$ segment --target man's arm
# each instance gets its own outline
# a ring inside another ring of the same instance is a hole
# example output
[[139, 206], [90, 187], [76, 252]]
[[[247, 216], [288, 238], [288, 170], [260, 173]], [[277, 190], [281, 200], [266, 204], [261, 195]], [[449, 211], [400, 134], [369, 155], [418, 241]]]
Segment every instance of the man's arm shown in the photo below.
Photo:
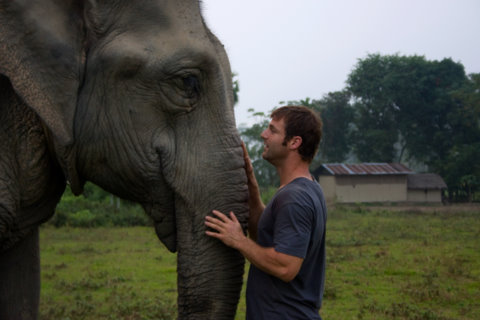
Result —
[[206, 216], [205, 225], [216, 231], [206, 231], [206, 235], [219, 239], [227, 245], [240, 251], [245, 258], [258, 268], [265, 272], [278, 278], [286, 282], [293, 280], [298, 273], [303, 262], [302, 258], [297, 257], [278, 252], [273, 248], [266, 248], [259, 245], [251, 239], [247, 238], [243, 233], [241, 226], [233, 212], [230, 212], [230, 218], [218, 211], [214, 210], [213, 212], [217, 217]]
[[248, 152], [244, 143], [242, 141], [242, 146], [244, 154], [245, 169], [248, 180], [249, 200], [248, 199], [249, 210], [248, 229], [250, 238], [256, 241], [257, 237], [258, 222], [261, 215], [265, 208], [265, 206], [261, 199], [258, 183], [256, 179], [251, 161], [249, 157]]

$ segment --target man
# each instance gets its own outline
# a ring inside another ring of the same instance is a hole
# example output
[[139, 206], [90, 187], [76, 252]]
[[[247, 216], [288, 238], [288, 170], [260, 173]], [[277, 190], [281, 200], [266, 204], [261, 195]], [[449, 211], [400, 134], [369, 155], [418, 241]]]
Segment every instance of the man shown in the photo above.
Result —
[[286, 106], [272, 112], [270, 126], [260, 135], [264, 141], [263, 158], [276, 167], [280, 180], [280, 186], [276, 194], [266, 207], [262, 203], [251, 163], [244, 145], [245, 161], [249, 187], [249, 205], [250, 209], [249, 226], [250, 239], [245, 236], [240, 225], [233, 212], [229, 212], [229, 217], [219, 211], [213, 210], [215, 217], [207, 216], [204, 224], [211, 229], [206, 231], [207, 235], [221, 240], [227, 245], [240, 251], [251, 264], [247, 285], [247, 319], [321, 319], [319, 315], [324, 287], [325, 267], [325, 230], [327, 213], [323, 193], [318, 183], [314, 181], [309, 171], [309, 166], [318, 148], [322, 133], [322, 124], [320, 118], [308, 108], [299, 106]]

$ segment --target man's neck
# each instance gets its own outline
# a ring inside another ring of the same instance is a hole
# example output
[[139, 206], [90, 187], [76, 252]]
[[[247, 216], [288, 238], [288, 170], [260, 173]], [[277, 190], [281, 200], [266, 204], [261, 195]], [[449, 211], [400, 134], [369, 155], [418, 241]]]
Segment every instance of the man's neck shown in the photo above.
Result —
[[309, 169], [309, 163], [306, 162], [300, 159], [296, 161], [285, 161], [282, 165], [276, 166], [277, 171], [280, 179], [280, 189], [292, 181], [298, 178], [305, 177], [303, 178], [311, 179], [311, 175]]

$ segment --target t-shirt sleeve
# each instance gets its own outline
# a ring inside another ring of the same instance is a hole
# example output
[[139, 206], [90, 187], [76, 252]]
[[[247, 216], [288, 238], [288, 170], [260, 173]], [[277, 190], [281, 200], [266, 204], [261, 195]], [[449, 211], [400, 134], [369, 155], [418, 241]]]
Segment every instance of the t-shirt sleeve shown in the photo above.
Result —
[[312, 223], [311, 219], [311, 215], [307, 207], [294, 203], [284, 205], [276, 212], [273, 244], [276, 251], [286, 254], [302, 258], [305, 258], [310, 240]]

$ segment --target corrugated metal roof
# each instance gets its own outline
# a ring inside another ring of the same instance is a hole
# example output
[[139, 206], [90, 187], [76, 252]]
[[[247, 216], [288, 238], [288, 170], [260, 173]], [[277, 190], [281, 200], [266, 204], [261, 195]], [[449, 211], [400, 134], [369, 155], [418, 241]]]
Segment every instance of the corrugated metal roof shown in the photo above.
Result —
[[322, 164], [321, 168], [323, 172], [327, 172], [332, 175], [391, 175], [406, 174], [410, 174], [414, 173], [413, 171], [404, 165], [399, 163], [371, 163], [349, 164], [333, 163], [331, 164]]
[[439, 175], [432, 173], [427, 173], [423, 174], [414, 174], [407, 176], [407, 189], [442, 189], [447, 188], [447, 186], [443, 179]]

